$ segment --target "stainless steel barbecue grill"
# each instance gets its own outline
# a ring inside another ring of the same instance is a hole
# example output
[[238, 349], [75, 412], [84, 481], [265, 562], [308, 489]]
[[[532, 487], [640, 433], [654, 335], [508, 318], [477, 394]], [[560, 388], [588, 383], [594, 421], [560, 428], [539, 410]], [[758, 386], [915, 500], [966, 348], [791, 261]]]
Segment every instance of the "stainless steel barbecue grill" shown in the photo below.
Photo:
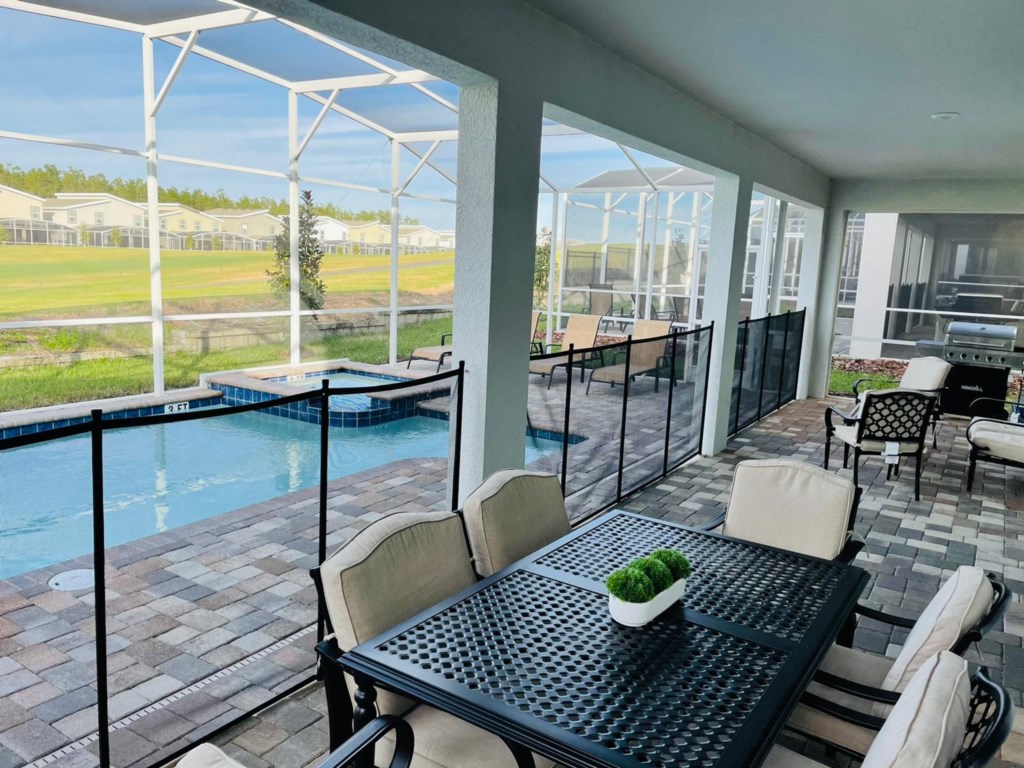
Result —
[[979, 323], [954, 321], [949, 323], [944, 341], [942, 355], [947, 362], [990, 367], [1007, 367], [1018, 370], [1024, 362], [1024, 353], [1015, 352], [1017, 326], [991, 323]]

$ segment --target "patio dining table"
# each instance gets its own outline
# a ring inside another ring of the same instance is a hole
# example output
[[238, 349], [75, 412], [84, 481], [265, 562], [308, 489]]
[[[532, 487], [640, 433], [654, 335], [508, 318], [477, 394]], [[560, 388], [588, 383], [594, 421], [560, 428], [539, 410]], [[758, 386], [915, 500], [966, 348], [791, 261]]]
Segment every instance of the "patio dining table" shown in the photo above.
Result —
[[[520, 766], [532, 765], [531, 750], [572, 768], [639, 766], [756, 766], [761, 763], [856, 602], [868, 577], [862, 569], [746, 542], [615, 509], [462, 592], [346, 653], [341, 660], [357, 680], [355, 728], [374, 717], [375, 686], [399, 692], [493, 732], [509, 744]], [[682, 600], [644, 628], [628, 628], [610, 618], [604, 580], [611, 571], [662, 546], [686, 553], [694, 568]]]

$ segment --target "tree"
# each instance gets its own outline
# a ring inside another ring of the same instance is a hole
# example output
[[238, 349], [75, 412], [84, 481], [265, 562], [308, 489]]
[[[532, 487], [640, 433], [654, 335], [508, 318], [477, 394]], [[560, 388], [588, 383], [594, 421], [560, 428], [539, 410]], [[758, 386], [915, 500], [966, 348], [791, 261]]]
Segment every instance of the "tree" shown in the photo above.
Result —
[[185, 244], [184, 246], [185, 250], [190, 251], [195, 249], [195, 242], [193, 236], [190, 234], [185, 237]]
[[82, 246], [91, 245], [91, 240], [89, 231], [85, 223], [80, 224], [78, 229], [79, 237], [79, 244]]
[[9, 231], [4, 225], [0, 224], [0, 244], [6, 244], [11, 238]]
[[111, 230], [110, 234], [111, 238], [111, 243], [113, 247], [121, 247], [123, 238], [122, 237], [122, 233], [120, 227], [115, 226]]
[[539, 234], [536, 247], [533, 285], [534, 289], [534, 306], [543, 304], [549, 288], [550, 274], [550, 258], [552, 245], [550, 229], [544, 227]]
[[[298, 225], [298, 246], [300, 281], [299, 288], [300, 300], [303, 307], [314, 310], [321, 309], [324, 304], [324, 283], [319, 277], [323, 254], [323, 248], [315, 229], [315, 219], [316, 215], [311, 191], [305, 189], [301, 195]], [[274, 267], [265, 271], [272, 289], [278, 296], [288, 296], [290, 287], [290, 229], [293, 223], [285, 216], [283, 231], [274, 237]]]

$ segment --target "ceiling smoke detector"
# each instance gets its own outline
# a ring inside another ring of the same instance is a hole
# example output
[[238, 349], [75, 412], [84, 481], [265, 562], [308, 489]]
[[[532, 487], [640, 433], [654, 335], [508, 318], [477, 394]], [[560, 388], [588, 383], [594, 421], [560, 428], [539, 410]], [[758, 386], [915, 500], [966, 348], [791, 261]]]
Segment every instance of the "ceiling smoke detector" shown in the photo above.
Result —
[[948, 121], [953, 120], [959, 117], [960, 113], [952, 111], [948, 111], [944, 112], [937, 112], [930, 115], [931, 119], [942, 121]]

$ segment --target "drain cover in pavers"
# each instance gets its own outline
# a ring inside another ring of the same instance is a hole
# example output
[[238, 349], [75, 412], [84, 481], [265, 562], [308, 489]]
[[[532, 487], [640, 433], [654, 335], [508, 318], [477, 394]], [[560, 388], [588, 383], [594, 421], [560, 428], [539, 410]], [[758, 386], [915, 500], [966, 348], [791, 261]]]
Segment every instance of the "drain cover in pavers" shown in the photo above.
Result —
[[74, 569], [62, 572], [52, 577], [48, 582], [48, 586], [52, 589], [63, 591], [77, 591], [81, 590], [92, 589], [94, 585], [94, 572], [90, 569]]

